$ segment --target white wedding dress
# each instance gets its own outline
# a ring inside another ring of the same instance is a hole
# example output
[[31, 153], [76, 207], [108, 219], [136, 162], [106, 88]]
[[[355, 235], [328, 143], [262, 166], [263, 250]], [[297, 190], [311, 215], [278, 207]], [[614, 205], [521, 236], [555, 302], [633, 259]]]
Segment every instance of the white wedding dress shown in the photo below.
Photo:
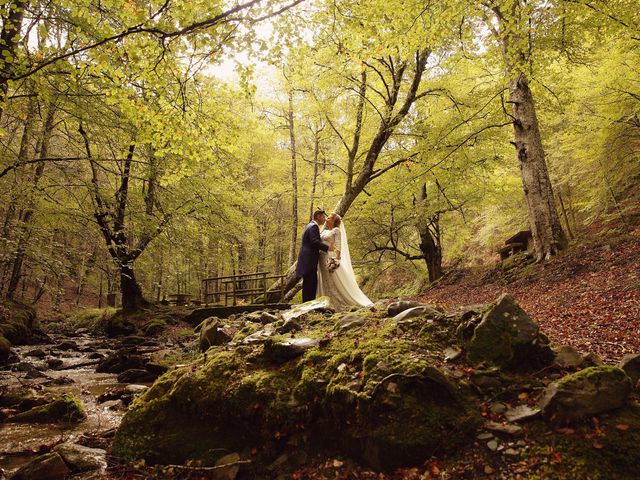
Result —
[[[340, 226], [332, 229], [326, 229], [321, 232], [322, 241], [334, 247], [334, 252], [321, 252], [318, 264], [318, 278], [317, 297], [324, 296], [329, 298], [330, 306], [337, 310], [344, 310], [352, 306], [367, 306], [372, 305], [372, 301], [361, 291], [357, 283], [351, 262], [346, 232], [343, 221]], [[340, 264], [338, 268], [332, 271], [329, 270], [329, 260], [335, 256], [335, 251], [340, 251]]]

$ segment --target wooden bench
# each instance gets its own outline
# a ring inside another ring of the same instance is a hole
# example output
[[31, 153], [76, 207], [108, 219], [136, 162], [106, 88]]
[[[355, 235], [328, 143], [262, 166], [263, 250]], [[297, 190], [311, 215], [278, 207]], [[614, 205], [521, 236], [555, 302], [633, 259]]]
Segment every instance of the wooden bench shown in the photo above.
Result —
[[172, 305], [181, 306], [188, 305], [192, 296], [193, 295], [187, 294], [177, 293], [179, 294], [171, 294], [167, 297], [169, 297], [169, 303]]
[[[202, 280], [202, 300], [205, 305], [216, 304], [223, 304], [227, 306], [231, 300], [233, 306], [237, 305], [239, 300], [248, 300], [250, 304], [255, 303], [262, 296], [261, 302], [266, 304], [268, 283], [275, 281], [284, 277], [284, 275], [270, 275], [270, 272], [255, 272], [257, 273], [240, 274], [207, 278]], [[280, 296], [284, 295], [283, 289]]]
[[498, 251], [501, 261], [519, 252], [525, 252], [530, 250], [533, 246], [533, 241], [531, 231], [525, 230], [526, 231], [521, 231], [511, 237], [505, 241], [505, 245], [499, 248]]

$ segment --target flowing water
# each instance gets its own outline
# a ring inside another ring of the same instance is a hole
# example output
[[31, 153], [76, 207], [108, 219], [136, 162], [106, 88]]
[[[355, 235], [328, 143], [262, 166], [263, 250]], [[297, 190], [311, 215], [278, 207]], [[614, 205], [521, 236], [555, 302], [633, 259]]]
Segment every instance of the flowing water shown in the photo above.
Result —
[[[65, 377], [74, 381], [68, 384], [47, 386], [45, 390], [54, 393], [71, 393], [82, 400], [87, 417], [82, 423], [74, 424], [0, 423], [0, 466], [7, 475], [34, 457], [29, 451], [36, 452], [41, 446], [55, 444], [61, 440], [74, 442], [83, 434], [96, 434], [110, 430], [118, 425], [124, 412], [117, 404], [118, 400], [98, 404], [97, 397], [109, 389], [125, 385], [117, 383], [116, 374], [95, 373], [95, 365], [76, 367], [76, 365], [98, 361], [88, 357], [97, 352], [105, 356], [112, 352], [108, 339], [82, 335], [71, 338], [58, 336], [52, 338], [53, 343], [46, 345], [21, 346], [13, 348], [24, 368], [28, 363], [41, 370], [48, 378], [29, 378], [26, 371], [0, 370], [0, 388], [26, 386], [40, 390], [43, 384], [55, 379]], [[46, 359], [58, 358], [64, 363], [55, 370], [47, 368]], [[57, 347], [64, 340], [72, 340], [77, 346], [70, 350], [62, 350]], [[38, 359], [27, 355], [37, 349], [43, 350], [47, 357]], [[16, 368], [16, 364], [8, 366]]]

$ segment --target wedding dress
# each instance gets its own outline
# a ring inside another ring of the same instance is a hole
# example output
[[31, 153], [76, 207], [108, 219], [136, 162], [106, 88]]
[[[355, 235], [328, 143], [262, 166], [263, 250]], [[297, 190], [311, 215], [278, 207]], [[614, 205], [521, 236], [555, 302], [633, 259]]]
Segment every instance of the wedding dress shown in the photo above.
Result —
[[[332, 307], [337, 310], [343, 310], [355, 305], [362, 306], [372, 305], [372, 301], [361, 291], [356, 281], [355, 274], [352, 267], [344, 221], [339, 226], [332, 229], [326, 229], [321, 232], [322, 241], [334, 247], [334, 252], [320, 252], [318, 267], [318, 281], [317, 296], [327, 296]], [[335, 250], [340, 250], [339, 267], [333, 270], [329, 269], [331, 258], [335, 257]]]

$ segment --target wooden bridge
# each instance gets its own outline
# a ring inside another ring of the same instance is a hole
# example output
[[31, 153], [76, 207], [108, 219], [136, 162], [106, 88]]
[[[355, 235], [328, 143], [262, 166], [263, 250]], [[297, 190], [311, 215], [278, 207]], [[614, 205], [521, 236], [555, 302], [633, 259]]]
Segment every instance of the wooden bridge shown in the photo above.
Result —
[[[212, 305], [228, 306], [229, 304], [236, 306], [240, 301], [244, 303], [254, 304], [258, 303], [267, 304], [267, 297], [266, 293], [270, 284], [285, 277], [285, 275], [270, 275], [270, 272], [257, 272], [252, 273], [222, 276], [207, 278], [202, 280], [202, 301], [205, 306]], [[282, 281], [281, 293], [280, 298], [284, 297], [284, 285]]]

